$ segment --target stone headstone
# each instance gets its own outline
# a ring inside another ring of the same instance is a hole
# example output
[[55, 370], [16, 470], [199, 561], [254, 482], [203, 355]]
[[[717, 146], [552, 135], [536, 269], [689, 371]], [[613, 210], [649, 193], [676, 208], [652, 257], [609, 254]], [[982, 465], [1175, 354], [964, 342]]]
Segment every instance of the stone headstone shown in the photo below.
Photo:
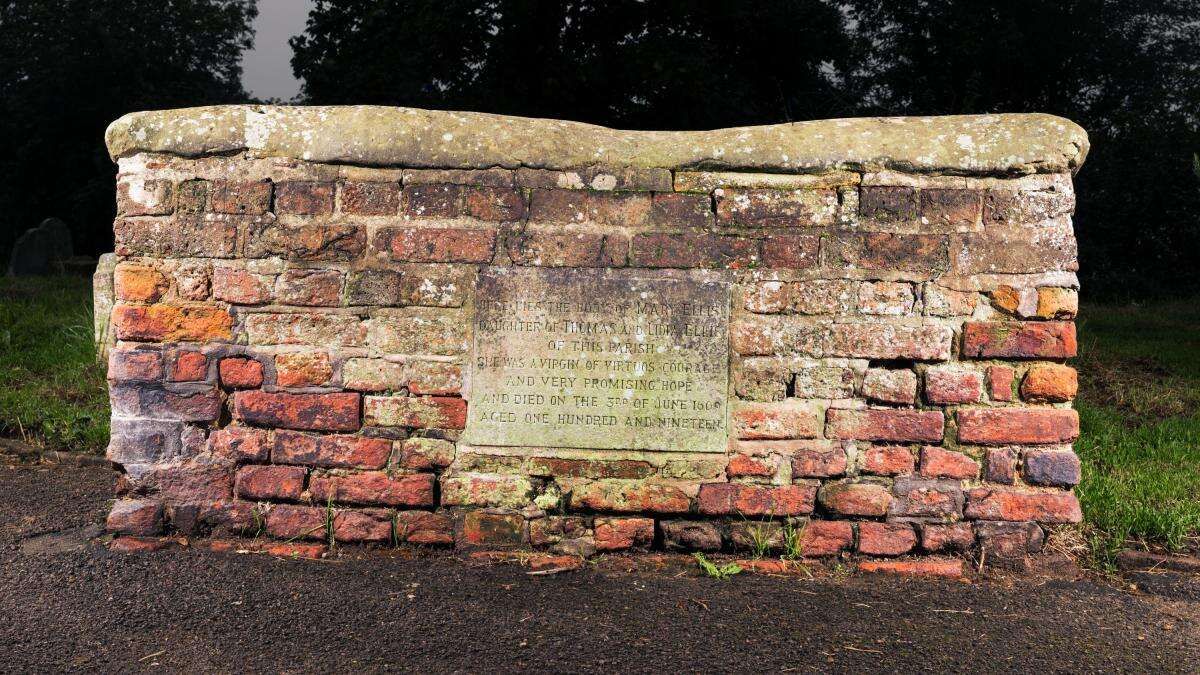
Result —
[[62, 220], [55, 218], [47, 218], [38, 227], [28, 230], [15, 242], [10, 259], [9, 276], [43, 276], [63, 273], [66, 263], [73, 255], [73, 248], [69, 228]]

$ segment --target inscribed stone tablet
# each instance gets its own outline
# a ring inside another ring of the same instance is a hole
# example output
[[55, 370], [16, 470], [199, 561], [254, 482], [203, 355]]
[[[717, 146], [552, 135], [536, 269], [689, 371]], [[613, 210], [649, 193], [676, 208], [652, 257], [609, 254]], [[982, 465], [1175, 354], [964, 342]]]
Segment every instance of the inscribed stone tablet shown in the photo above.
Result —
[[464, 439], [477, 445], [713, 452], [726, 452], [728, 424], [728, 336], [729, 284], [718, 281], [654, 276], [653, 272], [525, 268], [490, 268], [482, 271], [477, 284], [468, 423]]

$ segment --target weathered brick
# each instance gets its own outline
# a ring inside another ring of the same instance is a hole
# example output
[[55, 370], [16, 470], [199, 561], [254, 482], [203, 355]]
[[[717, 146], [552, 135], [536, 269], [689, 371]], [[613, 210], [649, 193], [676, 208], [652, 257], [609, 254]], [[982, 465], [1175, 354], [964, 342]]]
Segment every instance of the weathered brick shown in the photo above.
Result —
[[892, 500], [891, 490], [887, 486], [875, 483], [843, 482], [823, 484], [818, 494], [819, 503], [826, 509], [840, 515], [867, 516], [882, 516], [887, 514]]
[[187, 300], [201, 301], [209, 299], [210, 279], [208, 264], [204, 262], [178, 265], [172, 274], [178, 296]]
[[250, 423], [265, 426], [304, 430], [345, 431], [357, 430], [360, 425], [360, 395], [355, 393], [298, 394], [286, 393], [274, 393], [255, 390], [235, 392], [234, 397], [234, 417]]
[[981, 554], [993, 561], [1010, 561], [1023, 559], [1026, 555], [1041, 552], [1045, 536], [1041, 528], [1036, 523], [1022, 522], [979, 522], [974, 525]]
[[854, 543], [854, 533], [851, 523], [844, 521], [811, 520], [804, 526], [801, 536], [801, 552], [806, 557], [824, 557], [833, 556], [852, 547]]
[[1046, 319], [1073, 319], [1078, 312], [1078, 292], [1070, 288], [1048, 287], [1038, 287], [1037, 292], [1037, 304], [1036, 317]]
[[1038, 402], [1063, 402], [1073, 400], [1078, 390], [1078, 380], [1076, 371], [1072, 367], [1055, 364], [1036, 364], [1029, 369], [1021, 382], [1020, 391], [1022, 398], [1027, 401]]
[[672, 550], [716, 552], [722, 548], [723, 539], [720, 530], [714, 523], [701, 521], [661, 521], [659, 525], [663, 535], [663, 545]]
[[630, 257], [631, 265], [639, 267], [666, 268], [692, 268], [745, 269], [754, 267], [759, 261], [759, 242], [753, 239], [696, 232], [678, 233], [647, 232], [635, 234], [631, 244]]
[[922, 295], [924, 304], [924, 313], [929, 316], [944, 317], [970, 316], [974, 312], [978, 302], [978, 293], [957, 291], [942, 287], [932, 283], [926, 283], [923, 287]]
[[524, 230], [507, 238], [506, 247], [509, 260], [518, 265], [550, 267], [601, 267], [624, 266], [627, 257], [628, 241], [623, 235], [613, 233], [575, 232], [553, 232]]
[[985, 445], [1066, 443], [1074, 440], [1079, 435], [1079, 419], [1076, 411], [1067, 409], [1041, 408], [994, 408], [990, 409], [959, 410], [957, 414], [958, 426], [958, 438], [960, 442]]
[[272, 194], [272, 185], [270, 181], [252, 181], [216, 180], [211, 183], [210, 208], [217, 213], [253, 215], [262, 215], [270, 210]]
[[235, 493], [241, 498], [253, 500], [298, 500], [304, 489], [304, 483], [307, 472], [303, 467], [281, 466], [252, 466], [243, 467], [237, 471], [235, 482]]
[[168, 380], [174, 382], [190, 382], [207, 380], [208, 360], [203, 353], [195, 351], [181, 351], [175, 355]]
[[888, 574], [909, 577], [920, 577], [960, 579], [964, 576], [963, 561], [957, 558], [946, 558], [936, 559], [931, 558], [919, 560], [864, 560], [858, 564], [859, 571], [866, 573]]
[[781, 313], [789, 309], [790, 301], [790, 293], [793, 285], [784, 282], [776, 281], [768, 281], [745, 286], [745, 295], [744, 306], [746, 310], [754, 313], [769, 314]]
[[153, 464], [178, 457], [183, 451], [182, 437], [184, 426], [181, 422], [139, 419], [122, 419], [115, 416], [111, 421], [110, 439], [105, 457], [110, 461], [121, 464]]
[[734, 320], [730, 328], [730, 346], [735, 353], [743, 355], [799, 354], [814, 357], [823, 357], [828, 349], [829, 334], [825, 326], [807, 324], [797, 321], [793, 317], [773, 315], [748, 315]]
[[1015, 378], [1015, 370], [1007, 366], [989, 366], [986, 372], [988, 393], [993, 401], [1002, 402], [1009, 402], [1013, 400], [1013, 385]]
[[839, 206], [837, 191], [832, 189], [798, 190], [720, 189], [715, 193], [717, 221], [723, 225], [740, 225], [754, 227], [818, 227], [836, 223]]
[[189, 385], [176, 389], [166, 389], [154, 386], [132, 384], [128, 385], [114, 385], [110, 387], [110, 404], [114, 415], [199, 422], [211, 422], [219, 417], [221, 409], [220, 392], [213, 387]]
[[341, 184], [340, 189], [340, 208], [343, 213], [358, 215], [379, 216], [394, 215], [398, 214], [400, 205], [400, 187], [398, 183], [388, 182], [360, 182], [348, 181]]
[[406, 266], [403, 271], [369, 270], [351, 273], [346, 284], [346, 305], [415, 306], [440, 307], [462, 307], [467, 291], [472, 285], [469, 270], [440, 264]]
[[109, 351], [108, 370], [107, 376], [110, 381], [117, 382], [156, 382], [162, 380], [164, 375], [163, 358], [162, 353], [156, 350], [144, 350], [140, 349], [124, 350], [114, 349]]
[[775, 269], [786, 269], [801, 270], [814, 268], [820, 263], [819, 252], [822, 238], [816, 235], [794, 235], [772, 234], [765, 238], [762, 245], [762, 262], [765, 267]]
[[326, 525], [326, 508], [285, 505], [275, 505], [267, 512], [265, 529], [267, 534], [275, 538], [291, 540], [299, 539], [322, 540], [327, 538]]
[[320, 386], [329, 382], [333, 374], [333, 370], [329, 354], [323, 351], [304, 351], [302, 352], [284, 352], [276, 354], [274, 359], [277, 385], [285, 387], [297, 387]]
[[1011, 521], [1034, 521], [1042, 523], [1081, 523], [1082, 516], [1078, 500], [1073, 494], [1062, 492], [1021, 492], [1010, 489], [992, 488], [974, 488], [968, 492], [964, 515], [969, 519]]
[[948, 268], [949, 260], [946, 238], [942, 236], [883, 233], [842, 233], [832, 242], [830, 258], [832, 263], [844, 267], [871, 270], [901, 271], [928, 274]]
[[421, 471], [429, 471], [449, 466], [455, 460], [455, 446], [452, 442], [440, 439], [415, 437], [407, 439], [402, 442], [399, 463], [405, 469]]
[[382, 469], [391, 455], [392, 443], [387, 439], [336, 435], [312, 435], [289, 431], [281, 430], [276, 432], [271, 461], [280, 464], [297, 464], [328, 468]]
[[368, 327], [358, 316], [339, 314], [311, 313], [253, 313], [246, 316], [244, 325], [249, 344], [254, 345], [304, 345], [318, 347], [356, 347], [365, 345]]
[[342, 542], [390, 542], [393, 534], [393, 516], [391, 510], [381, 509], [339, 509], [334, 512], [332, 518], [332, 525], [334, 540]]
[[980, 466], [978, 462], [967, 455], [932, 446], [926, 446], [921, 449], [920, 458], [920, 475], [930, 478], [973, 479], [978, 478]]
[[434, 169], [404, 169], [403, 174], [403, 184], [408, 185], [433, 184], [472, 185], [512, 188], [515, 184], [515, 176], [512, 170], [497, 168], [478, 170]]
[[564, 486], [564, 492], [571, 492], [571, 506], [592, 510], [625, 513], [652, 512], [657, 513], [685, 513], [690, 510], [691, 499], [686, 488], [696, 489], [686, 483], [670, 482], [654, 482], [646, 480], [603, 479], [599, 480], [572, 480], [569, 486]]
[[1030, 317], [1036, 315], [1037, 299], [1036, 289], [1029, 287], [1016, 287], [1008, 285], [1000, 285], [989, 294], [994, 307], [1004, 313], [1019, 317]]
[[271, 302], [274, 283], [274, 275], [255, 274], [242, 269], [227, 267], [214, 267], [212, 277], [212, 292], [214, 299], [237, 304], [253, 305]]
[[982, 193], [975, 190], [936, 188], [922, 188], [919, 195], [919, 215], [921, 222], [949, 230], [974, 228], [980, 223], [982, 215]]
[[117, 214], [132, 216], [155, 215], [168, 215], [174, 210], [175, 200], [175, 185], [169, 181], [157, 179], [144, 180], [135, 178], [127, 180], [122, 180], [117, 183]]
[[261, 386], [263, 382], [263, 368], [261, 362], [251, 358], [237, 357], [222, 358], [219, 364], [219, 372], [221, 383], [225, 386], [233, 388], [252, 389]]
[[929, 552], [958, 551], [967, 551], [975, 544], [975, 535], [971, 523], [930, 523], [922, 525], [920, 541], [922, 549]]
[[531, 193], [529, 216], [531, 221], [567, 223], [591, 223], [614, 226], [637, 226], [650, 222], [652, 207], [651, 195], [630, 192], [616, 193], [574, 190], [546, 189], [533, 189]]
[[533, 496], [533, 486], [525, 476], [514, 474], [471, 473], [467, 472], [443, 476], [441, 482], [441, 501], [442, 505], [465, 506], [522, 508], [530, 504]]
[[424, 511], [402, 511], [396, 514], [394, 529], [394, 535], [399, 542], [423, 545], [448, 545], [454, 543], [453, 523], [449, 517], [443, 514]]
[[777, 473], [780, 462], [778, 457], [773, 456], [761, 457], [755, 457], [743, 454], [735, 454], [729, 458], [726, 473], [730, 479], [743, 478], [773, 478]]
[[223, 309], [209, 305], [183, 305], [157, 304], [148, 306], [117, 305], [113, 310], [111, 321], [117, 337], [122, 340], [156, 342], [198, 342], [227, 341], [231, 338], [233, 321], [229, 313]]
[[275, 212], [281, 214], [316, 215], [327, 215], [332, 213], [334, 205], [334, 184], [329, 182], [296, 181], [278, 183], [275, 188]]
[[339, 306], [344, 276], [340, 270], [302, 269], [289, 269], [279, 276], [276, 282], [275, 296], [281, 304], [305, 306]]
[[975, 403], [981, 399], [983, 391], [983, 378], [978, 371], [957, 366], [935, 366], [927, 369], [925, 375], [925, 397], [929, 403], [937, 405], [946, 405]]
[[342, 475], [314, 475], [308, 483], [313, 499], [321, 503], [333, 502], [340, 503], [416, 507], [434, 506], [434, 474], [424, 473], [394, 476], [382, 471], [367, 471], [367, 472]]
[[907, 359], [940, 361], [950, 358], [953, 333], [950, 328], [936, 325], [916, 326], [900, 326], [889, 324], [859, 323], [840, 323], [833, 326], [831, 355], [855, 358], [882, 359]]
[[1015, 482], [1016, 468], [1016, 453], [1010, 448], [991, 448], [986, 451], [985, 456], [983, 479], [988, 482], [1011, 485]]
[[526, 460], [525, 469], [530, 475], [550, 477], [570, 477], [599, 479], [612, 478], [647, 478], [657, 473], [656, 468], [648, 462], [635, 460], [592, 460], [549, 457], [531, 457]]
[[408, 262], [439, 263], [485, 263], [491, 261], [495, 252], [496, 230], [478, 228], [429, 227], [414, 228], [396, 228], [390, 232], [390, 255], [394, 260]]
[[654, 520], [649, 518], [597, 518], [594, 527], [596, 548], [600, 551], [609, 551], [624, 550], [636, 547], [648, 547], [653, 543], [655, 526]]
[[1071, 213], [1074, 208], [1074, 195], [1068, 191], [1026, 191], [1000, 188], [987, 191], [984, 198], [983, 221], [985, 225], [1022, 224], [1032, 224]]
[[210, 189], [210, 182], [203, 180], [185, 180], [176, 185], [176, 201], [175, 212], [182, 213], [198, 214], [205, 212], [208, 208], [208, 197]]
[[804, 443], [800, 441], [788, 449], [791, 456], [791, 466], [793, 478], [825, 478], [843, 475], [847, 471], [848, 462], [846, 452], [840, 445], [817, 442]]
[[236, 253], [238, 238], [238, 224], [230, 220], [197, 216], [177, 216], [173, 218], [118, 218], [114, 224], [114, 251], [121, 256], [145, 255], [172, 258], [192, 257], [221, 258], [231, 257]]
[[863, 472], [881, 475], [898, 475], [911, 474], [915, 466], [915, 460], [911, 450], [905, 446], [874, 445], [861, 450]]
[[245, 258], [260, 258], [279, 257], [293, 261], [351, 261], [360, 258], [366, 249], [367, 239], [365, 226], [354, 223], [312, 223], [297, 225], [286, 225], [266, 221], [252, 223], [247, 232], [245, 246]]
[[951, 243], [953, 270], [961, 275], [986, 274], [1028, 274], [1061, 271], [1074, 271], [1078, 269], [1078, 246], [1069, 221], [1033, 228], [1021, 226], [1007, 227], [992, 226], [979, 233], [952, 234]]
[[263, 463], [269, 461], [271, 452], [274, 442], [269, 432], [264, 430], [244, 427], [227, 427], [212, 432], [209, 437], [207, 446], [208, 452], [216, 457], [237, 461]]
[[1023, 464], [1023, 474], [1026, 482], [1035, 485], [1062, 487], [1069, 487], [1079, 484], [1081, 477], [1081, 465], [1078, 456], [1070, 450], [1029, 450], [1024, 453]]
[[915, 303], [915, 296], [912, 285], [905, 283], [878, 281], [880, 282], [865, 282], [859, 285], [858, 292], [857, 309], [859, 313], [870, 315], [902, 316], [912, 314]]
[[867, 399], [883, 403], [902, 405], [914, 405], [916, 397], [917, 379], [913, 371], [906, 369], [899, 370], [895, 369], [871, 368], [866, 371], [863, 381], [862, 392]]
[[701, 229], [712, 226], [714, 219], [710, 201], [708, 195], [699, 195], [667, 192], [669, 193], [657, 193], [652, 196], [650, 220], [655, 224]]
[[864, 186], [860, 188], [859, 207], [859, 216], [865, 221], [873, 221], [881, 223], [916, 222], [918, 218], [919, 206], [917, 191], [910, 187], [888, 186]]
[[882, 556], [894, 556], [906, 554], [915, 547], [917, 542], [917, 537], [911, 525], [902, 523], [861, 522], [858, 527], [859, 534], [858, 552], [865, 555]]
[[520, 190], [483, 186], [465, 186], [461, 189], [463, 193], [463, 213], [473, 218], [495, 222], [509, 222], [523, 220], [527, 212], [524, 196]]
[[169, 282], [166, 276], [153, 266], [135, 263], [122, 263], [117, 265], [113, 277], [114, 287], [117, 299], [136, 302], [156, 302], [165, 294], [169, 287]]
[[414, 428], [465, 429], [467, 402], [461, 398], [432, 396], [367, 396], [364, 405], [365, 423], [372, 426], [392, 426]]
[[520, 546], [528, 542], [524, 519], [518, 514], [493, 513], [482, 511], [469, 511], [462, 515], [456, 534], [456, 542], [466, 546], [495, 547], [503, 548]]
[[117, 500], [109, 512], [106, 521], [106, 531], [121, 534], [145, 536], [152, 536], [161, 532], [164, 514], [162, 501], [151, 499], [134, 499], [132, 500]]
[[911, 518], [944, 518], [961, 515], [963, 511], [964, 496], [960, 481], [953, 480], [900, 477], [895, 480], [893, 487], [893, 498], [888, 513], [890, 517]]
[[969, 322], [963, 325], [963, 356], [979, 358], [1070, 358], [1076, 356], [1077, 348], [1075, 325], [1067, 322], [1015, 323], [991, 323]]
[[815, 486], [801, 484], [775, 487], [730, 483], [709, 483], [701, 485], [698, 502], [700, 513], [709, 515], [778, 516], [788, 516], [808, 514], [812, 512], [816, 491]]
[[810, 406], [794, 402], [764, 403], [740, 402], [735, 405], [733, 412], [733, 423], [737, 439], [770, 439], [815, 438], [821, 434], [822, 421], [817, 410]]
[[826, 436], [832, 438], [894, 442], [940, 442], [943, 436], [944, 420], [942, 413], [935, 411], [896, 410], [892, 409], [840, 409], [832, 408], [827, 411]]

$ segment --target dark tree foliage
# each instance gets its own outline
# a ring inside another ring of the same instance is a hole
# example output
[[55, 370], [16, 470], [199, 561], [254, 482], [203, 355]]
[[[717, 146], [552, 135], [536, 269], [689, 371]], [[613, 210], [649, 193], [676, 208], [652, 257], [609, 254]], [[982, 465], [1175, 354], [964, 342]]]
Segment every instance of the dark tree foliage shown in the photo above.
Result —
[[488, 0], [318, 0], [305, 33], [294, 40], [293, 69], [304, 82], [304, 94], [311, 102], [391, 104], [570, 119], [637, 128], [699, 128], [813, 118], [852, 113], [855, 100], [845, 97], [834, 78], [851, 50], [839, 11], [821, 0], [771, 0], [755, 2], [696, 2], [692, 0]]
[[240, 54], [253, 42], [250, 23], [256, 14], [256, 0], [0, 0], [0, 148], [0, 252], [6, 251], [18, 234], [48, 216], [60, 216], [72, 226], [77, 250], [94, 253], [111, 250], [111, 223], [114, 213], [115, 168], [104, 151], [103, 134], [108, 123], [129, 111], [243, 101], [247, 97], [241, 86]]
[[1085, 287], [1090, 297], [1196, 292], [1193, 271], [1200, 260], [1200, 192], [1188, 166], [1199, 147], [1196, 118], [1200, 103], [1200, 0], [775, 0], [764, 2], [696, 2], [688, 0], [545, 0], [318, 0], [304, 35], [294, 40], [293, 69], [304, 81], [304, 94], [311, 103], [378, 103], [574, 119], [630, 128], [703, 128], [861, 114], [934, 114], [1039, 111], [1064, 115], [1082, 124], [1093, 137], [1092, 155], [1078, 179], [1078, 227]]

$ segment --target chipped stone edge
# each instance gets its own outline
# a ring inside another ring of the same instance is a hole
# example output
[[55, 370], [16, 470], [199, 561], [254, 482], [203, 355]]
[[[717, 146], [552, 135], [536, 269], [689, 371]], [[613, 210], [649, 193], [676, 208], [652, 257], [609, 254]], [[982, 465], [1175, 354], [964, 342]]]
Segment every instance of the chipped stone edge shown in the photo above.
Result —
[[647, 168], [812, 173], [835, 170], [991, 175], [1075, 172], [1084, 162], [1090, 145], [1086, 131], [1065, 118], [1039, 113], [924, 117], [850, 118], [702, 131], [621, 131], [578, 122], [383, 106], [286, 106], [232, 105], [130, 113], [113, 122], [106, 131], [106, 143], [113, 160], [140, 153], [157, 153], [187, 157], [241, 153], [256, 157], [290, 158], [304, 161], [390, 167], [479, 169], [523, 167], [560, 170], [599, 165]]

